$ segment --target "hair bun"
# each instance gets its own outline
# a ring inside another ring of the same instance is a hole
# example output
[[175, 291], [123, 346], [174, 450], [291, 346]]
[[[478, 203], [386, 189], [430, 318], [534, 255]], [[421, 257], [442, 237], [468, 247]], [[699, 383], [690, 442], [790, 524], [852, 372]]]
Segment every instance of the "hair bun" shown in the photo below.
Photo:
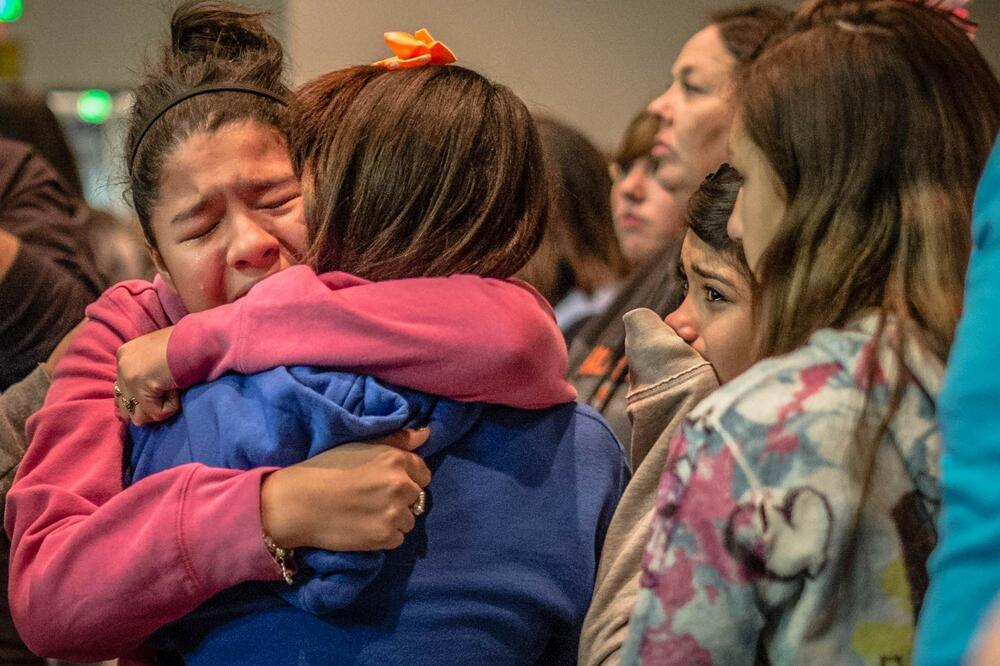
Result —
[[270, 52], [281, 51], [277, 41], [268, 31], [263, 22], [266, 12], [251, 11], [228, 2], [189, 0], [177, 8], [171, 20], [171, 43], [174, 54], [193, 60], [212, 58], [227, 60], [237, 60], [246, 56], [247, 52]]

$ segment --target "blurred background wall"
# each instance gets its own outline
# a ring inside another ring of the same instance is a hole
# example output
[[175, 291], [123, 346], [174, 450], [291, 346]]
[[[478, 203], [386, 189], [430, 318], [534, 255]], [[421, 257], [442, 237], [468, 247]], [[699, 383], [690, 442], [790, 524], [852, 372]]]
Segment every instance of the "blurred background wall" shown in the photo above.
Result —
[[[417, 3], [400, 0], [383, 0], [374, 3], [345, 0], [288, 0], [285, 4], [286, 41], [295, 60], [295, 76], [301, 81], [336, 66], [382, 58], [387, 52], [379, 37], [384, 30], [413, 30], [424, 26], [454, 49], [461, 62], [507, 84], [534, 107], [544, 109], [578, 127], [605, 149], [614, 146], [629, 119], [670, 82], [670, 66], [686, 39], [703, 26], [707, 14], [748, 0], [491, 0], [486, 1], [430, 0]], [[972, 0], [970, 8], [981, 25], [978, 44], [1000, 72], [1000, 0]], [[778, 4], [794, 7], [799, 3], [779, 0]]]
[[[668, 84], [670, 64], [685, 40], [702, 25], [706, 13], [733, 4], [725, 0], [550, 0], [425, 0], [419, 3], [401, 0], [249, 0], [246, 4], [272, 11], [274, 25], [287, 47], [295, 82], [302, 82], [319, 73], [343, 65], [368, 62], [389, 55], [380, 35], [384, 30], [413, 30], [425, 26], [456, 51], [461, 62], [509, 85], [534, 108], [555, 115], [578, 127], [604, 148], [612, 149], [630, 116]], [[165, 32], [171, 0], [20, 0], [22, 15], [18, 21], [0, 26], [6, 39], [17, 43], [15, 78], [26, 88], [35, 92], [64, 91], [75, 92], [93, 88], [125, 93], [135, 82], [134, 72], [150, 43]], [[1000, 0], [973, 0], [969, 6], [981, 26], [977, 45], [1000, 72]], [[128, 98], [115, 98], [115, 113], [100, 131], [78, 122], [76, 142], [87, 135], [92, 145], [104, 145], [116, 135], [115, 124]], [[110, 147], [97, 159], [81, 159], [83, 171], [95, 160], [115, 164], [118, 154]], [[72, 97], [62, 97], [63, 121], [73, 123]], [[7, 72], [10, 53], [0, 49], [0, 71]], [[105, 205], [115, 205], [114, 183], [104, 193]], [[119, 173], [102, 176], [107, 181], [121, 180]], [[100, 184], [93, 176], [90, 191]]]

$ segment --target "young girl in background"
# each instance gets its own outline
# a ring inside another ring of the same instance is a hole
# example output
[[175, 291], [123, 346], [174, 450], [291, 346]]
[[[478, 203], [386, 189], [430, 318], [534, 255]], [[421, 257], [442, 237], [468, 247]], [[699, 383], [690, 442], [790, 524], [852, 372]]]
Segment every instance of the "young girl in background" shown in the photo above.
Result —
[[631, 480], [609, 528], [601, 560], [595, 592], [581, 639], [581, 662], [587, 664], [617, 663], [638, 589], [642, 555], [653, 514], [656, 490], [667, 455], [669, 440], [688, 412], [721, 383], [732, 379], [751, 364], [752, 318], [752, 278], [740, 245], [728, 238], [727, 227], [742, 181], [738, 172], [725, 165], [708, 177], [690, 199], [687, 214], [687, 229], [682, 246], [678, 276], [684, 287], [684, 301], [663, 320], [650, 309], [638, 309], [625, 314], [626, 348], [630, 362], [629, 414], [633, 420], [632, 455], [643, 461]]
[[[245, 581], [279, 579], [282, 572], [265, 545], [262, 531], [320, 549], [365, 550], [397, 546], [414, 521], [410, 507], [430, 478], [426, 465], [415, 455], [385, 445], [330, 451], [277, 472], [273, 467], [239, 471], [185, 464], [122, 489], [124, 427], [115, 417], [116, 407], [144, 419], [127, 387], [115, 398], [115, 352], [127, 340], [190, 318], [169, 337], [181, 380], [224, 370], [226, 362], [244, 369], [289, 349], [308, 357], [319, 354], [327, 363], [453, 398], [539, 408], [565, 402], [573, 396], [563, 379], [566, 352], [558, 329], [536, 293], [506, 280], [470, 276], [376, 283], [339, 272], [318, 276], [305, 267], [284, 268], [298, 257], [306, 236], [299, 185], [288, 156], [281, 49], [256, 15], [219, 2], [188, 2], [174, 13], [171, 42], [137, 91], [127, 156], [134, 202], [160, 273], [155, 283], [128, 282], [111, 289], [88, 310], [88, 321], [58, 368], [45, 407], [28, 424], [31, 446], [8, 498], [6, 526], [13, 539], [10, 603], [20, 632], [35, 653], [90, 662], [130, 654], [155, 629], [186, 614], [219, 591]], [[278, 304], [291, 299], [312, 315], [290, 327]], [[534, 239], [522, 236], [517, 245], [527, 255]], [[511, 395], [511, 382], [523, 390]]]
[[616, 234], [631, 271], [644, 266], [667, 246], [675, 245], [684, 232], [682, 211], [678, 207], [673, 195], [666, 191], [655, 177], [657, 164], [651, 153], [659, 123], [657, 118], [644, 109], [630, 121], [612, 162], [613, 184], [611, 190], [611, 206]]
[[605, 156], [589, 139], [577, 130], [554, 118], [536, 115], [534, 119], [541, 143], [550, 184], [549, 221], [545, 236], [538, 250], [517, 276], [536, 288], [552, 304], [557, 321], [569, 345], [576, 333], [592, 318], [601, 314], [616, 294], [622, 279], [628, 272], [628, 264], [619, 245], [613, 226], [610, 195], [612, 184]]
[[743, 80], [731, 144], [732, 162], [745, 179], [729, 231], [741, 241], [758, 284], [754, 309], [758, 358], [767, 358], [702, 402], [689, 416], [672, 445], [643, 566], [642, 588], [632, 619], [624, 663], [905, 663], [910, 660], [915, 622], [926, 587], [925, 561], [935, 538], [940, 436], [934, 417], [943, 368], [960, 309], [963, 277], [969, 249], [969, 213], [975, 186], [1000, 123], [1000, 86], [971, 40], [946, 12], [899, 0], [810, 2], [796, 14], [787, 36], [765, 49]]

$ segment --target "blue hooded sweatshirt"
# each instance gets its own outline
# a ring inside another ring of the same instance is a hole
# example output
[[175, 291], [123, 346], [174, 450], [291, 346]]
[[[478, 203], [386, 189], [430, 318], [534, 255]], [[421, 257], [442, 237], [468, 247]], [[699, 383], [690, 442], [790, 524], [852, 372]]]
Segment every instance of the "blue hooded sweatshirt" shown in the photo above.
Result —
[[351, 663], [574, 663], [581, 623], [588, 607], [603, 536], [629, 476], [622, 450], [600, 417], [589, 408], [568, 404], [537, 411], [457, 402], [387, 385], [369, 377], [294, 366], [247, 376], [231, 374], [186, 392], [180, 417], [155, 428], [131, 428], [129, 482], [186, 462], [241, 469], [267, 465], [288, 466], [342, 443], [371, 439], [408, 427], [431, 426], [431, 438], [420, 450], [433, 474], [426, 512], [398, 550], [348, 554], [306, 549], [294, 586], [271, 582], [246, 583], [221, 593], [188, 616], [160, 630], [149, 642], [163, 653], [181, 656], [188, 663], [332, 664]]
[[916, 664], [950, 666], [961, 663], [975, 635], [1000, 592], [1000, 142], [987, 165], [978, 189], [973, 216], [973, 248], [967, 276], [964, 310], [953, 345], [938, 408], [938, 417], [943, 437], [942, 470], [942, 507], [939, 522], [939, 543], [929, 562], [930, 583], [919, 622], [915, 658]]

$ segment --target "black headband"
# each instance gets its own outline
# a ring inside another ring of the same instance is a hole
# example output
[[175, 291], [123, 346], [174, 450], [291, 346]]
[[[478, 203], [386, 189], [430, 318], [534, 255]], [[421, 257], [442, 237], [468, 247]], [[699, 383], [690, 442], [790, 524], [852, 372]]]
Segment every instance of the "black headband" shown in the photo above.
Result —
[[284, 106], [288, 104], [287, 100], [280, 95], [265, 89], [250, 85], [230, 83], [219, 83], [198, 86], [172, 98], [160, 106], [150, 117], [139, 134], [132, 150], [129, 165], [130, 174], [133, 167], [140, 146], [144, 137], [156, 121], [172, 108], [183, 101], [199, 95], [217, 92], [242, 92], [267, 98]]

